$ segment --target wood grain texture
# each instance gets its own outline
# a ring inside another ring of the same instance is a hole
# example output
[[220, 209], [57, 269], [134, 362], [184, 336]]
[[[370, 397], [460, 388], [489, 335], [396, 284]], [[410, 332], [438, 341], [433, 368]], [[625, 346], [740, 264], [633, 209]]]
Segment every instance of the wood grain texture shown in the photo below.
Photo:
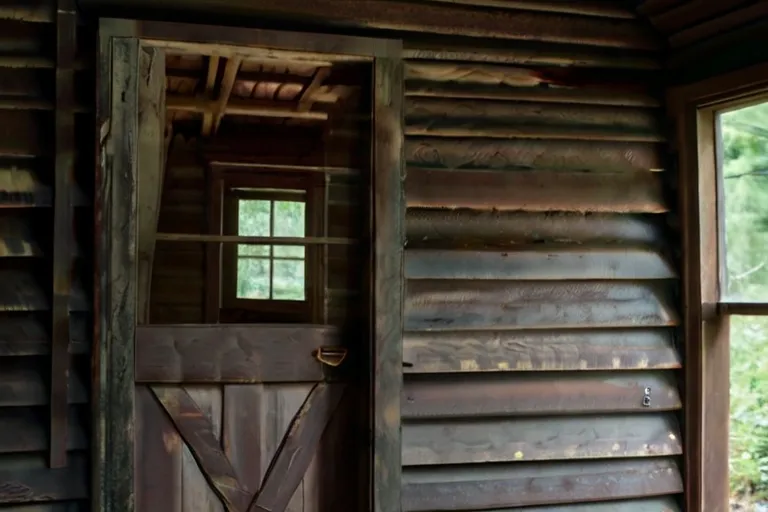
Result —
[[[525, 509], [525, 512], [682, 512], [675, 496], [668, 497], [663, 497], [634, 500], [613, 501], [598, 503], [589, 503], [573, 505], [551, 505], [539, 507], [530, 507]], [[514, 512], [519, 509], [504, 509], [496, 512]]]
[[405, 112], [407, 127], [422, 123], [430, 123], [439, 129], [444, 123], [457, 122], [469, 122], [491, 127], [499, 125], [531, 125], [539, 127], [560, 127], [569, 129], [576, 137], [580, 131], [600, 128], [619, 134], [655, 135], [660, 136], [663, 132], [661, 116], [657, 109], [630, 107], [529, 102], [496, 101], [463, 99], [449, 99], [408, 96], [405, 103]]
[[341, 399], [345, 386], [341, 384], [329, 384], [321, 383], [314, 387], [292, 422], [265, 476], [262, 487], [251, 508], [253, 512], [285, 511], [311, 463], [326, 427]]
[[150, 512], [182, 512], [182, 449], [183, 443], [175, 427], [150, 390], [144, 386], [136, 386], [136, 510]]
[[503, 282], [499, 281], [409, 280], [406, 287], [406, 307], [405, 329], [433, 331], [486, 329], [565, 328], [665, 326], [677, 325], [678, 319], [670, 287], [649, 283], [588, 281], [584, 282], [548, 281]]
[[[50, 448], [49, 431], [46, 427], [46, 415], [42, 414], [42, 411], [28, 408], [12, 408], [3, 412], [3, 417], [0, 423], [0, 453], [44, 452]], [[68, 433], [64, 447], [66, 451], [86, 450], [89, 444], [86, 431], [75, 410], [68, 405], [64, 419]]]
[[136, 379], [140, 382], [228, 382], [232, 383], [318, 381], [323, 379], [323, 368], [312, 356], [313, 351], [323, 346], [339, 345], [338, 333], [335, 328], [327, 326], [257, 325], [246, 326], [238, 325], [198, 326], [141, 326], [137, 328], [136, 347]]
[[263, 386], [257, 385], [226, 385], [223, 391], [223, 416], [221, 442], [225, 452], [233, 467], [244, 490], [251, 492], [255, 492], [260, 489], [262, 477], [267, 467], [262, 468], [262, 457], [264, 438], [262, 433], [265, 429], [263, 424], [261, 415], [265, 400]]
[[650, 369], [676, 369], [681, 367], [681, 358], [675, 346], [673, 331], [669, 329], [579, 329], [568, 331], [476, 331], [454, 332], [405, 332], [403, 343], [403, 360], [406, 373], [434, 373], [522, 371], [625, 370]]
[[402, 388], [402, 340], [404, 296], [403, 289], [404, 204], [402, 186], [404, 166], [402, 121], [403, 113], [403, 69], [401, 60], [377, 59], [374, 64], [374, 120], [373, 195], [371, 203], [373, 226], [373, 278], [372, 282], [373, 304], [373, 346], [372, 351], [373, 413], [372, 512], [389, 512], [401, 508], [401, 468], [400, 395]]
[[499, 8], [504, 9], [516, 9], [547, 12], [551, 12], [622, 19], [634, 19], [635, 15], [631, 9], [621, 5], [615, 5], [587, 0], [574, 4], [567, 2], [540, 0], [531, 1], [509, 0], [421, 0], [425, 2], [440, 2], [449, 4]]
[[503, 465], [469, 465], [457, 467], [410, 469], [404, 472], [403, 512], [478, 510], [490, 508], [564, 504], [649, 497], [681, 493], [683, 486], [680, 469], [674, 460], [666, 458], [653, 459], [583, 462], [522, 463]]
[[409, 137], [405, 144], [405, 157], [409, 167], [421, 167], [451, 169], [461, 169], [562, 171], [608, 173], [623, 173], [657, 171], [666, 168], [658, 145], [642, 143], [598, 142], [575, 141], [467, 139], [447, 140], [443, 138]]
[[480, 210], [547, 212], [558, 211], [586, 212], [663, 213], [668, 210], [664, 197], [663, 184], [659, 173], [646, 172], [590, 173], [581, 172], [521, 171], [506, 171], [422, 169], [417, 167], [408, 169], [408, 178], [405, 185], [406, 201], [409, 208], [443, 208], [450, 209], [465, 208]]
[[155, 386], [151, 390], [163, 406], [199, 465], [202, 472], [228, 510], [246, 511], [253, 495], [241, 488], [236, 474], [220, 445], [209, 417], [183, 388]]
[[42, 455], [7, 455], [0, 457], [0, 505], [12, 505], [30, 503], [46, 503], [64, 501], [84, 500], [88, 498], [87, 467], [87, 458], [80, 454], [70, 457], [69, 467], [52, 469], [48, 467], [46, 458]]
[[[50, 353], [50, 340], [49, 333], [42, 319], [37, 314], [27, 316], [17, 316], [4, 319], [0, 326], [0, 356], [26, 356], [45, 355]], [[90, 345], [86, 318], [79, 314], [74, 314], [71, 319], [70, 326], [71, 334], [70, 354], [86, 354], [90, 352]]]
[[610, 88], [604, 87], [547, 87], [506, 85], [488, 80], [483, 77], [465, 83], [461, 81], [445, 81], [413, 78], [406, 82], [406, 97], [443, 98], [475, 100], [510, 101], [553, 103], [563, 105], [595, 105], [657, 108], [661, 106], [659, 99], [649, 92], [636, 87], [621, 89], [617, 87]]
[[165, 136], [166, 125], [165, 90], [166, 86], [165, 69], [165, 54], [163, 50], [151, 48], [142, 48], [139, 58], [139, 123], [141, 127], [137, 143], [139, 148], [139, 173], [137, 177], [137, 204], [138, 298], [137, 313], [139, 317], [139, 323], [149, 323], [150, 290], [155, 249], [155, 234], [157, 233], [158, 219], [166, 165]]
[[[208, 483], [214, 475], [207, 473], [208, 466], [199, 463], [197, 458], [199, 454], [190, 444], [186, 443], [182, 445], [182, 511], [187, 512], [225, 512], [229, 510], [239, 510], [227, 506], [219, 497], [215, 484], [213, 486]], [[220, 436], [221, 432], [222, 408], [222, 399], [221, 386], [193, 386], [187, 385], [182, 388], [192, 399], [203, 415], [202, 419], [208, 423], [211, 432], [216, 443], [213, 448], [217, 450], [221, 450]], [[252, 494], [243, 489], [243, 503], [250, 501]], [[224, 454], [224, 460], [228, 460]]]
[[53, 287], [51, 312], [50, 409], [49, 427], [50, 437], [49, 457], [51, 467], [65, 467], [67, 460], [68, 413], [67, 394], [70, 335], [69, 319], [72, 284], [72, 251], [74, 244], [73, 209], [71, 192], [74, 188], [76, 147], [75, 134], [75, 69], [77, 18], [74, 0], [57, 0], [56, 27], [57, 36], [56, 51], [56, 100], [54, 144], [55, 148], [53, 214]]
[[[606, 372], [556, 375], [551, 373], [464, 375], [461, 380], [451, 376], [407, 376], [404, 390], [402, 415], [406, 419], [475, 418], [488, 418], [514, 415], [518, 416], [663, 411], [679, 410], [682, 405], [680, 395], [672, 373], [643, 371], [629, 374], [610, 373]], [[644, 408], [642, 400], [646, 388], [651, 388], [651, 405]]]
[[437, 36], [426, 34], [408, 34], [404, 41], [403, 58], [410, 60], [464, 62], [478, 62], [496, 64], [559, 66], [619, 69], [640, 69], [655, 70], [660, 69], [661, 63], [651, 55], [641, 52], [605, 48], [596, 53], [593, 48], [531, 41], [519, 41], [513, 47], [504, 41], [488, 39]]
[[[171, 0], [167, 6], [202, 11], [218, 6], [222, 14], [256, 17], [263, 19], [281, 20], [316, 19], [327, 25], [403, 31], [421, 33], [428, 32], [456, 36], [460, 35], [517, 40], [531, 40], [569, 43], [620, 48], [659, 49], [661, 41], [647, 28], [634, 20], [567, 15], [544, 11], [504, 10], [409, 2], [402, 0], [315, 0], [310, 3], [294, 0], [246, 6], [233, 1], [226, 4], [216, 3], [209, 0], [198, 0], [192, 4], [178, 0]], [[123, 0], [109, 0], [104, 4], [142, 6], [153, 5], [147, 0], [127, 3]], [[92, 0], [84, 3], [86, 7]]]
[[678, 455], [682, 452], [681, 434], [675, 418], [670, 414], [650, 415], [622, 415], [599, 417], [569, 416], [565, 417], [497, 419], [478, 421], [473, 419], [420, 423], [406, 423], [403, 427], [403, 466], [557, 460], [600, 459]]
[[139, 45], [136, 39], [111, 37], [102, 31], [100, 38], [97, 99], [97, 134], [106, 126], [111, 127], [105, 139], [97, 141], [98, 154], [96, 174], [95, 243], [95, 288], [94, 395], [94, 463], [93, 493], [94, 507], [107, 512], [133, 509], [134, 502], [134, 345], [126, 340], [134, 340], [136, 316], [135, 304], [136, 296], [135, 273], [136, 153], [138, 96], [137, 73]]
[[633, 280], [666, 279], [675, 278], [677, 274], [670, 261], [656, 251], [639, 248], [582, 248], [578, 247], [549, 249], [545, 246], [529, 246], [507, 251], [446, 250], [411, 249], [406, 251], [405, 272], [407, 279], [521, 280], [622, 279]]
[[[42, 370], [45, 366], [40, 359], [26, 358], [0, 360], [0, 407], [12, 406], [41, 406], [48, 405], [50, 399], [47, 372]], [[88, 394], [84, 384], [78, 372], [73, 371], [69, 373], [69, 382], [67, 386], [69, 404], [82, 404], [88, 402]]]
[[511, 245], [537, 243], [586, 244], [625, 244], [649, 246], [660, 246], [664, 244], [666, 235], [663, 220], [658, 215], [642, 214], [582, 213], [571, 212], [533, 213], [512, 211], [423, 209], [410, 208], [406, 214], [406, 231], [408, 239], [408, 247], [460, 247], [468, 245]]

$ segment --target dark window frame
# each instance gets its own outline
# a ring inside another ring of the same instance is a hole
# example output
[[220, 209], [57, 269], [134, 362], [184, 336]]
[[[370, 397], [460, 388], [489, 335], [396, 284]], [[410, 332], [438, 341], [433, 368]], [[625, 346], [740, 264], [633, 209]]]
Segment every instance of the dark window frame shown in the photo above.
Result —
[[685, 509], [691, 512], [729, 511], [730, 328], [730, 315], [768, 316], [768, 302], [735, 302], [722, 299], [721, 288], [725, 274], [724, 247], [724, 214], [721, 184], [720, 143], [716, 120], [719, 112], [768, 99], [768, 64], [763, 64], [671, 89], [668, 96], [669, 109], [676, 123], [679, 164], [679, 186], [683, 240], [684, 383]]
[[[295, 197], [301, 192], [305, 205], [305, 237], [317, 236], [313, 219], [324, 216], [325, 206], [317, 199], [324, 197], [325, 180], [315, 173], [283, 172], [252, 166], [245, 170], [234, 167], [213, 165], [209, 167], [209, 234], [236, 235], [237, 213], [233, 196], [265, 196], [279, 197], [283, 195]], [[314, 319], [314, 312], [318, 307], [317, 301], [322, 297], [323, 269], [319, 261], [319, 248], [305, 244], [305, 301], [266, 299], [251, 299], [237, 298], [237, 244], [211, 244], [208, 248], [206, 278], [208, 303], [206, 307], [206, 321], [218, 322], [223, 312], [246, 312], [268, 316], [277, 314], [282, 322], [311, 323]], [[241, 191], [240, 189], [254, 189], [254, 192]]]

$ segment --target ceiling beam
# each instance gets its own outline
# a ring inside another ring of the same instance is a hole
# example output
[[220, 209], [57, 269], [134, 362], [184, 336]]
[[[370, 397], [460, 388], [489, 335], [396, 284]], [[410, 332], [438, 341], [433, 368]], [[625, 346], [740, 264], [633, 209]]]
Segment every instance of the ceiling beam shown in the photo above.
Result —
[[[208, 65], [204, 90], [204, 96], [206, 99], [210, 99], [216, 84], [219, 66], [220, 57], [216, 56], [209, 56]], [[213, 125], [213, 112], [210, 110], [206, 110], [204, 114], [202, 131], [203, 135], [208, 135], [211, 133]]]
[[[260, 102], [252, 100], [243, 100], [236, 97], [228, 102], [221, 114], [251, 116], [321, 120], [325, 120], [329, 117], [327, 112], [309, 111], [298, 111], [293, 102], [284, 102], [287, 106], [282, 106], [274, 102]], [[166, 108], [171, 111], [181, 111], [203, 113], [219, 108], [219, 100], [210, 100], [174, 95], [168, 95], [166, 99]]]
[[243, 61], [243, 57], [237, 55], [227, 60], [221, 81], [219, 96], [214, 107], [212, 130], [202, 135], [209, 136], [217, 130], [227, 110], [227, 105], [236, 80], [237, 74]]
[[315, 92], [319, 89], [323, 82], [329, 75], [331, 71], [331, 67], [327, 67], [323, 68], [318, 68], [315, 73], [310, 83], [303, 89], [298, 98], [297, 110], [300, 112], [306, 112], [310, 110], [314, 102], [313, 97]]

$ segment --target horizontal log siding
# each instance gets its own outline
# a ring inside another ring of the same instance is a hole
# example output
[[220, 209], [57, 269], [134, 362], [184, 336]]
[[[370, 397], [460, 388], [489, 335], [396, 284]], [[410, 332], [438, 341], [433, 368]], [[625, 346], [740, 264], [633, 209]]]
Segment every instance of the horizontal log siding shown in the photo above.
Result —
[[[9, 2], [0, 8], [0, 212], [0, 402], [0, 508], [4, 510], [66, 512], [86, 511], [88, 503], [89, 396], [92, 289], [92, 168], [92, 123], [87, 102], [73, 103], [75, 91], [65, 84], [71, 75], [82, 90], [94, 90], [88, 83], [89, 70], [70, 71], [66, 54], [72, 33], [65, 29], [57, 35], [57, 19], [74, 30], [69, 6], [52, 0], [38, 0], [27, 2]], [[69, 190], [56, 190], [58, 172], [66, 173]], [[75, 148], [68, 147], [61, 130], [75, 134]], [[54, 236], [56, 216], [67, 226]], [[82, 61], [93, 62], [86, 48], [80, 48]], [[62, 277], [69, 272], [72, 278], [71, 290]], [[67, 322], [69, 326], [69, 357], [66, 350]], [[67, 171], [74, 157], [75, 176]], [[61, 245], [63, 238], [74, 238], [74, 243]], [[52, 434], [57, 457], [51, 457]], [[55, 298], [53, 291], [66, 297]]]
[[[678, 415], [682, 405], [676, 375], [682, 365], [676, 342], [678, 273], [666, 220], [674, 205], [669, 202], [663, 113], [654, 88], [658, 72], [621, 69], [598, 49], [574, 46], [574, 59], [552, 68], [545, 45], [531, 62], [504, 60], [499, 48], [457, 51], [455, 41], [442, 52], [437, 44], [407, 43], [405, 130], [407, 224], [403, 415], [403, 511], [469, 511], [527, 506], [549, 511], [609, 510], [654, 512], [677, 511], [676, 495], [682, 492], [680, 459], [682, 444]], [[607, 64], [578, 72], [579, 60]], [[650, 389], [650, 404], [643, 405], [646, 388]], [[637, 65], [628, 52], [627, 67]], [[503, 55], [514, 55], [513, 42]]]

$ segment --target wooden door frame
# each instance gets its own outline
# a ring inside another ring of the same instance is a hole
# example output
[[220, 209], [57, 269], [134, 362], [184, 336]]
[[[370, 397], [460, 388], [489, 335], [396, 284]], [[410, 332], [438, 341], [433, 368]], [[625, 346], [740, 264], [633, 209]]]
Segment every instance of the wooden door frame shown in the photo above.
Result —
[[296, 57], [371, 62], [374, 70], [373, 121], [373, 166], [370, 208], [372, 238], [371, 317], [372, 346], [369, 359], [371, 415], [370, 485], [370, 509], [374, 512], [400, 511], [401, 463], [400, 402], [402, 375], [403, 264], [404, 231], [403, 168], [403, 75], [402, 42], [354, 37], [147, 21], [102, 19], [99, 28], [99, 59], [97, 73], [97, 101], [95, 239], [96, 245], [93, 394], [93, 510], [101, 512], [134, 512], [134, 344], [137, 315], [137, 177], [138, 167], [139, 57], [144, 48], [170, 48], [193, 51], [214, 44], [237, 47], [237, 54], [270, 58], [273, 51], [296, 52]]

